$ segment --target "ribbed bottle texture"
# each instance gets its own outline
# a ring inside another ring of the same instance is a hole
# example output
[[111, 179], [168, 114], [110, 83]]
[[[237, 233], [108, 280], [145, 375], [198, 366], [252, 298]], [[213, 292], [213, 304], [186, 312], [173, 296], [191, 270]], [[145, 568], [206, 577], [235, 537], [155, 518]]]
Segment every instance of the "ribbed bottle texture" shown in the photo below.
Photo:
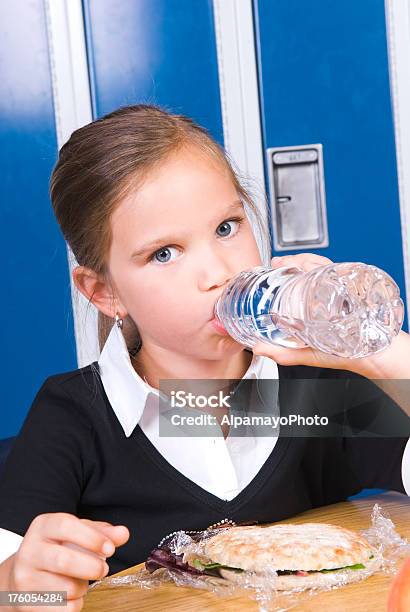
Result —
[[375, 266], [357, 262], [327, 264], [306, 272], [296, 267], [284, 267], [276, 269], [258, 267], [242, 272], [231, 281], [215, 305], [215, 315], [232, 337], [240, 343], [251, 348], [259, 340], [292, 348], [310, 346], [334, 355], [351, 358], [363, 357], [380, 351], [389, 346], [392, 340], [400, 331], [404, 315], [404, 307], [397, 284], [387, 273]]

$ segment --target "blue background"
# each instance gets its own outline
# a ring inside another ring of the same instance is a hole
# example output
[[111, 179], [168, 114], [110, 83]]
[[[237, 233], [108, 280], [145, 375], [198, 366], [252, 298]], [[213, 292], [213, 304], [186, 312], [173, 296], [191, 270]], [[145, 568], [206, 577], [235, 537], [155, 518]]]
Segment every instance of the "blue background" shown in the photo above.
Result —
[[136, 1], [112, 0], [83, 0], [87, 29], [87, 50], [89, 59], [94, 115], [100, 116], [123, 105], [142, 103], [158, 104], [174, 112], [188, 115], [200, 124], [205, 126], [218, 141], [223, 145], [223, 135], [213, 14], [213, 3], [209, 0], [140, 0]]
[[35, 395], [43, 381], [49, 374], [76, 368], [76, 359], [69, 275], [65, 242], [55, 221], [48, 195], [48, 179], [56, 159], [57, 149], [44, 9], [42, 0], [17, 0], [11, 3], [0, 3], [0, 80], [1, 86], [0, 109], [0, 166], [1, 170], [0, 193], [0, 219], [2, 254], [2, 292], [1, 359], [2, 387], [0, 439], [17, 433]]

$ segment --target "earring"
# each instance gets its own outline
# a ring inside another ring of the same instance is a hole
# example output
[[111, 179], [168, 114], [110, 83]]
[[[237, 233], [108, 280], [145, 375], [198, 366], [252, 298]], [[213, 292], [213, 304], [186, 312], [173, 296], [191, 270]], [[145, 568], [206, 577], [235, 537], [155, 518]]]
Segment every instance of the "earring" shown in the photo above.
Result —
[[115, 315], [115, 321], [120, 330], [121, 329], [123, 328], [123, 319], [121, 319], [117, 312]]

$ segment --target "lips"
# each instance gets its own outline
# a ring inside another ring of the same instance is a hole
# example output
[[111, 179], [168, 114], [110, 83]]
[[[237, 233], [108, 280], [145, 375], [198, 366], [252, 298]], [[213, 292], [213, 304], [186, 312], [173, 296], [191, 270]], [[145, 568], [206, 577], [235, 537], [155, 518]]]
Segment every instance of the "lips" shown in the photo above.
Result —
[[219, 320], [215, 317], [214, 316], [211, 320], [211, 323], [216, 330], [217, 331], [222, 335], [229, 335], [225, 328]]
[[216, 314], [216, 309], [218, 302], [219, 297], [215, 302], [213, 308], [212, 315], [209, 320], [214, 329], [215, 330], [221, 335], [229, 335], [227, 331], [223, 325], [220, 321]]

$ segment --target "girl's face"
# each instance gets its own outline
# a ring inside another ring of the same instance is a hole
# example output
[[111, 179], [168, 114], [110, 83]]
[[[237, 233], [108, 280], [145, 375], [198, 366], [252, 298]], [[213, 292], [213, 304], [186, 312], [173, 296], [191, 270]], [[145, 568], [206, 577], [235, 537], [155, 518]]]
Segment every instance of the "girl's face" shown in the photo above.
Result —
[[112, 242], [108, 259], [109, 270], [121, 305], [137, 325], [143, 342], [143, 347], [156, 347], [202, 359], [217, 359], [243, 350], [243, 346], [217, 331], [211, 322], [215, 303], [232, 277], [247, 268], [261, 264], [261, 259], [253, 233], [241, 203], [227, 171], [214, 161], [197, 150], [180, 150], [151, 173], [140, 188], [121, 202], [111, 218]]

